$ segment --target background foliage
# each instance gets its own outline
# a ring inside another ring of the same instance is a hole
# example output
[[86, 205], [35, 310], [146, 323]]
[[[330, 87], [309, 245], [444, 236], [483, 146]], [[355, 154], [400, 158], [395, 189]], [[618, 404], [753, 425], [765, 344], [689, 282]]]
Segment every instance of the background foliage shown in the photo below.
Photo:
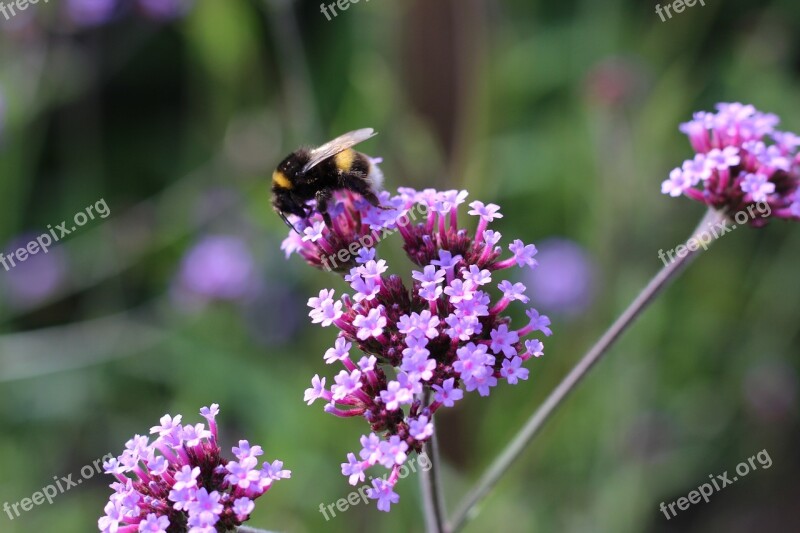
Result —
[[[705, 1], [662, 23], [650, 4], [631, 0], [546, 2], [537, 0], [361, 1], [328, 23], [315, 2], [198, 0], [183, 16], [161, 20], [124, 1], [97, 24], [75, 16], [74, 1], [39, 3], [11, 21], [0, 19], [0, 242], [6, 252], [15, 238], [41, 232], [104, 197], [112, 216], [83, 228], [52, 252], [42, 268], [24, 264], [0, 277], [0, 501], [16, 502], [121, 445], [169, 411], [193, 420], [200, 406], [219, 401], [224, 439], [249, 438], [264, 445], [269, 458], [282, 458], [295, 475], [259, 501], [251, 525], [282, 531], [412, 531], [421, 529], [416, 482], [400, 483], [401, 504], [388, 515], [363, 504], [326, 523], [318, 508], [350, 492], [338, 466], [366, 427], [362, 420], [340, 421], [300, 401], [311, 375], [327, 371], [320, 358], [334, 334], [309, 324], [304, 301], [323, 287], [345, 288], [342, 281], [283, 257], [278, 245], [287, 230], [269, 208], [267, 177], [279, 159], [302, 143], [320, 143], [344, 131], [371, 125], [381, 133], [364, 150], [383, 157], [388, 186], [468, 188], [473, 198], [501, 203], [505, 216], [496, 229], [531, 243], [558, 235], [579, 243], [590, 257], [593, 276], [579, 313], [553, 313], [555, 334], [525, 385], [498, 388], [488, 400], [472, 395], [440, 420], [448, 502], [453, 505], [543, 398], [661, 264], [656, 253], [682, 242], [702, 215], [701, 205], [660, 195], [659, 183], [691, 151], [677, 124], [718, 101], [745, 101], [782, 116], [784, 129], [799, 131], [800, 12], [795, 1]], [[780, 221], [761, 231], [737, 230], [724, 238], [663, 296], [563, 408], [485, 504], [468, 530], [539, 531], [786, 531], [798, 529], [798, 344], [800, 231]], [[199, 303], [180, 294], [180, 273], [183, 255], [208, 234], [244, 238], [255, 261], [258, 277], [245, 300]], [[109, 493], [102, 475], [15, 520], [0, 515], [0, 531], [92, 531]], [[668, 522], [657, 509], [764, 448], [774, 467], [756, 472]], [[397, 273], [409, 272], [395, 238], [380, 251]]]

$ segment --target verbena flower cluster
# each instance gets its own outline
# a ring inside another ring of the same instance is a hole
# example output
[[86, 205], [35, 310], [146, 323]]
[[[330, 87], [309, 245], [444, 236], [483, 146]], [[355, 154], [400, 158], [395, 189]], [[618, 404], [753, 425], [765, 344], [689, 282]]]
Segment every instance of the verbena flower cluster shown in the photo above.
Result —
[[[493, 279], [497, 271], [515, 267], [536, 268], [536, 247], [516, 239], [507, 246], [511, 256], [502, 258], [501, 233], [488, 229], [489, 223], [502, 216], [497, 205], [471, 202], [469, 214], [479, 218], [474, 235], [459, 227], [458, 206], [466, 201], [467, 191], [417, 191], [403, 187], [397, 196], [381, 193], [382, 209], [376, 209], [347, 191], [337, 194], [338, 205], [332, 210], [333, 228], [328, 228], [316, 214], [303, 224], [303, 235], [291, 235], [283, 244], [288, 253], [296, 252], [317, 267], [346, 250], [352, 250], [352, 267], [345, 277], [353, 292], [337, 297], [333, 289], [325, 289], [308, 302], [313, 323], [340, 330], [334, 345], [324, 355], [325, 362], [344, 366], [328, 387], [326, 378], [315, 375], [304, 399], [310, 404], [319, 399], [326, 401], [325, 411], [340, 417], [365, 417], [372, 431], [361, 437], [361, 449], [348, 455], [341, 471], [353, 486], [365, 480], [365, 470], [378, 464], [390, 470], [386, 479], [374, 479], [367, 495], [377, 501], [378, 510], [387, 511], [400, 497], [393, 490], [401, 468], [411, 452], [420, 452], [433, 433], [432, 417], [441, 407], [451, 407], [464, 396], [462, 388], [486, 396], [501, 380], [513, 385], [528, 378], [529, 371], [522, 363], [543, 354], [543, 343], [538, 339], [522, 340], [535, 331], [550, 335], [550, 319], [532, 308], [527, 310], [528, 324], [514, 329], [505, 311], [511, 302], [529, 303], [524, 284]], [[363, 237], [371, 237], [373, 244], [382, 231], [399, 231], [408, 257], [420, 268], [411, 271], [410, 287], [397, 275], [389, 275], [386, 261], [376, 257], [376, 251]], [[350, 355], [354, 344], [362, 354], [357, 360]]]
[[[688, 136], [696, 155], [671, 172], [669, 178], [662, 183], [662, 192], [675, 197], [684, 195], [732, 215], [756, 203], [765, 203], [770, 205], [772, 216], [789, 219], [800, 219], [800, 153], [800, 135], [775, 129], [780, 119], [775, 115], [758, 111], [754, 106], [737, 103], [721, 103], [716, 105], [717, 113], [703, 112], [695, 113], [691, 121], [681, 124], [680, 130]], [[753, 217], [751, 224], [755, 226], [766, 224], [767, 219]]]
[[137, 435], [127, 442], [122, 455], [103, 464], [106, 472], [118, 480], [110, 486], [114, 491], [98, 524], [100, 531], [107, 533], [149, 532], [154, 533], [213, 533], [233, 531], [248, 519], [254, 508], [254, 500], [269, 490], [274, 481], [290, 477], [291, 472], [283, 469], [282, 461], [266, 462], [258, 469], [258, 457], [264, 454], [261, 447], [242, 440], [231, 450], [237, 460], [229, 461], [221, 457], [216, 419], [220, 406], [214, 404], [201, 409], [200, 414], [208, 421], [209, 429], [203, 424], [181, 425], [181, 416], [163, 415], [158, 426], [151, 427], [151, 434], [157, 435], [152, 443], [147, 436]]

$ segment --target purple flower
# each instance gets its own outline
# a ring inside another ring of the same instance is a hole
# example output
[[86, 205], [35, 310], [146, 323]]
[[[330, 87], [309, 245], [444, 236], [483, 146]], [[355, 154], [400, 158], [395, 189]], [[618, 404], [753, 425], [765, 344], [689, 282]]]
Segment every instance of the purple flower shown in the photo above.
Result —
[[336, 385], [332, 386], [331, 391], [333, 400], [342, 400], [359, 390], [363, 386], [360, 380], [361, 376], [361, 371], [357, 370], [350, 372], [343, 370], [334, 378]]
[[169, 517], [165, 516], [161, 516], [151, 513], [139, 524], [138, 532], [153, 533], [166, 533], [170, 525]]
[[[55, 296], [66, 284], [69, 270], [67, 257], [63, 249], [57, 245], [51, 248], [45, 254], [37, 244], [38, 252], [33, 256], [27, 251], [29, 242], [36, 242], [37, 235], [30, 233], [26, 233], [10, 241], [0, 252], [0, 284], [5, 285], [6, 301], [14, 308], [22, 310], [33, 308], [46, 302]], [[16, 251], [24, 247], [27, 257], [24, 261], [20, 261]]]
[[491, 203], [486, 205], [479, 201], [474, 201], [468, 205], [473, 209], [468, 212], [468, 214], [480, 217], [488, 222], [492, 222], [494, 219], [504, 217], [499, 212], [500, 206]]
[[481, 269], [475, 265], [470, 265], [469, 269], [465, 269], [462, 274], [464, 280], [471, 283], [476, 287], [490, 283], [492, 278], [490, 270], [485, 269]]
[[251, 514], [255, 507], [254, 501], [249, 498], [245, 497], [234, 499], [234, 503], [232, 509], [238, 520], [243, 522], [249, 519], [249, 515]]
[[455, 382], [454, 378], [446, 379], [441, 386], [437, 385], [433, 385], [432, 387], [435, 392], [435, 400], [446, 407], [453, 407], [455, 402], [459, 400], [463, 397], [463, 391], [458, 388], [455, 388], [454, 383]]
[[529, 309], [526, 313], [530, 319], [530, 323], [527, 329], [531, 331], [541, 331], [547, 336], [553, 335], [552, 332], [548, 326], [549, 326], [551, 322], [548, 316], [542, 315], [535, 309]]
[[423, 284], [439, 284], [443, 282], [446, 274], [444, 270], [436, 268], [434, 265], [426, 265], [422, 272], [412, 271], [412, 278]]
[[355, 485], [365, 480], [365, 476], [364, 472], [365, 468], [364, 462], [357, 460], [353, 453], [348, 453], [347, 457], [348, 461], [347, 463], [342, 463], [341, 468], [342, 473], [344, 476], [348, 476], [350, 485]]
[[440, 259], [435, 259], [431, 261], [431, 265], [439, 266], [442, 270], [447, 271], [452, 270], [462, 260], [462, 256], [458, 255], [452, 255], [451, 252], [443, 249], [440, 249], [438, 255]]
[[380, 396], [385, 405], [387, 410], [392, 411], [399, 409], [402, 404], [410, 404], [413, 399], [413, 390], [397, 381], [390, 381], [387, 385], [385, 390], [380, 391]]
[[733, 217], [740, 212], [749, 213], [755, 203], [767, 203], [770, 210], [758, 209], [764, 216], [750, 217], [749, 224], [755, 227], [766, 225], [769, 217], [800, 219], [793, 205], [793, 197], [800, 184], [800, 156], [797, 152], [800, 142], [796, 134], [776, 130], [779, 120], [776, 115], [760, 112], [754, 106], [737, 103], [719, 103], [716, 113], [699, 112], [688, 122], [680, 125], [680, 130], [687, 135], [696, 155], [671, 172], [669, 178], [662, 183], [662, 193], [677, 196], [685, 195]]
[[507, 280], [503, 280], [497, 287], [503, 292], [503, 298], [509, 301], [519, 300], [523, 303], [527, 303], [529, 299], [525, 294], [526, 286], [521, 283], [515, 283], [513, 284]]
[[112, 17], [116, 8], [117, 0], [67, 0], [66, 6], [67, 12], [71, 20], [76, 24], [80, 26], [98, 26], [104, 24], [109, 21]]
[[462, 301], [472, 299], [475, 288], [471, 281], [464, 282], [460, 279], [454, 279], [448, 286], [444, 288], [444, 292], [449, 298], [451, 303], [456, 304], [460, 303]]
[[761, 174], [755, 174], [749, 173], [744, 175], [741, 185], [742, 191], [750, 195], [750, 196], [754, 202], [767, 202], [767, 196], [775, 192], [775, 183], [769, 181], [768, 176]]
[[308, 314], [312, 319], [312, 323], [319, 323], [324, 327], [330, 326], [342, 316], [342, 302], [333, 300], [334, 291], [330, 291], [322, 290], [318, 298], [310, 298], [308, 304], [312, 309]]
[[[165, 533], [172, 525], [187, 524], [192, 532], [210, 528], [210, 532], [234, 530], [246, 520], [253, 509], [253, 500], [267, 492], [275, 479], [290, 477], [290, 472], [281, 470], [282, 462], [265, 463], [261, 470], [256, 469], [258, 456], [264, 454], [260, 446], [252, 446], [244, 439], [232, 451], [240, 461], [229, 461], [221, 457], [216, 432], [216, 417], [220, 406], [203, 407], [201, 412], [213, 429], [208, 432], [203, 424], [184, 427], [181, 423], [182, 417], [166, 415], [160, 419], [160, 424], [151, 428], [151, 434], [157, 435], [153, 443], [145, 436], [136, 436], [127, 443], [122, 455], [104, 462], [105, 471], [117, 479], [111, 486], [115, 490], [105, 508], [105, 515], [98, 520], [98, 530], [107, 533], [120, 531], [159, 532]], [[273, 472], [275, 464], [279, 472]]]
[[526, 353], [528, 356], [541, 357], [543, 354], [543, 346], [542, 342], [537, 339], [525, 340]]
[[525, 245], [521, 240], [517, 239], [509, 246], [509, 250], [514, 254], [514, 260], [519, 267], [527, 266], [534, 269], [538, 263], [532, 258], [537, 252], [535, 245]]
[[302, 237], [302, 241], [308, 241], [313, 243], [323, 238], [326, 227], [324, 221], [316, 221], [310, 226], [305, 228], [303, 232], [304, 236]]
[[222, 236], [210, 236], [200, 241], [184, 256], [179, 275], [181, 288], [190, 294], [203, 299], [239, 300], [253, 293], [257, 285], [254, 260], [246, 244], [236, 237]]
[[517, 353], [516, 343], [520, 340], [516, 331], [509, 331], [506, 324], [500, 324], [497, 329], [490, 332], [491, 340], [490, 349], [496, 354], [502, 353], [507, 357], [514, 357]]
[[[503, 254], [500, 234], [487, 226], [500, 215], [498, 206], [473, 201], [471, 213], [479, 217], [474, 235], [458, 226], [457, 209], [466, 196], [464, 191], [445, 191], [400, 189], [397, 196], [382, 195], [382, 203], [406, 214], [426, 210], [422, 219], [409, 223], [391, 222], [402, 238], [405, 252], [416, 267], [412, 272], [410, 288], [399, 275], [390, 275], [387, 263], [361, 242], [345, 280], [353, 291], [336, 299], [331, 289], [309, 300], [312, 322], [323, 324], [324, 317], [339, 330], [335, 346], [324, 353], [325, 363], [340, 363], [344, 368], [334, 378], [334, 385], [327, 391], [324, 379], [315, 375], [304, 401], [326, 400], [325, 412], [344, 418], [364, 417], [374, 432], [361, 438], [361, 451], [347, 454], [347, 462], [341, 464], [343, 474], [352, 485], [366, 478], [365, 470], [379, 465], [390, 471], [389, 477], [373, 488], [371, 496], [383, 511], [398, 500], [393, 488], [399, 478], [399, 470], [410, 454], [419, 453], [433, 433], [433, 418], [438, 409], [453, 407], [467, 390], [486, 396], [500, 381], [514, 384], [527, 379], [530, 373], [523, 363], [542, 354], [542, 343], [521, 345], [527, 335], [537, 330], [551, 335], [549, 318], [532, 309], [528, 311], [529, 323], [520, 329], [514, 328], [504, 310], [515, 302], [528, 303], [525, 284], [495, 279], [503, 296], [493, 303], [488, 290], [498, 272], [516, 267], [536, 267], [536, 246], [516, 240], [509, 246], [510, 254]], [[366, 230], [351, 231], [353, 221], [371, 220], [370, 224], [382, 223], [369, 205], [345, 195], [341, 210], [332, 210], [332, 228], [322, 227], [317, 243], [322, 251], [312, 256], [307, 242], [299, 243], [290, 236], [291, 247], [317, 267], [325, 246], [333, 250], [349, 248]], [[363, 353], [357, 366], [351, 358], [350, 351], [353, 346]]]
[[352, 344], [346, 341], [345, 337], [338, 337], [335, 342], [334, 347], [327, 350], [324, 356], [324, 359], [327, 364], [331, 364], [337, 361], [343, 361], [348, 358], [352, 347]]
[[501, 375], [506, 378], [509, 384], [516, 384], [520, 380], [527, 380], [529, 374], [529, 370], [521, 366], [523, 361], [520, 357], [515, 357], [512, 359], [505, 359], [502, 364]]
[[671, 171], [668, 180], [666, 180], [662, 183], [661, 190], [663, 194], [668, 194], [673, 197], [681, 196], [685, 191], [694, 185], [691, 174], [680, 168], [676, 168]]
[[353, 324], [357, 329], [358, 327], [357, 338], [362, 341], [372, 337], [378, 337], [382, 334], [383, 330], [387, 323], [387, 319], [382, 314], [380, 308], [372, 308], [366, 316], [362, 315], [357, 315], [354, 319]]
[[595, 280], [595, 267], [588, 253], [578, 244], [570, 240], [561, 238], [552, 238], [541, 243], [539, 250], [540, 265], [536, 270], [527, 272], [524, 276], [525, 281], [530, 289], [530, 293], [540, 305], [561, 314], [572, 316], [578, 315], [589, 307], [593, 301]]
[[409, 432], [412, 437], [420, 441], [427, 441], [433, 434], [433, 424], [429, 422], [429, 417], [422, 415], [417, 419], [409, 419]]
[[377, 507], [378, 509], [385, 512], [389, 512], [391, 504], [395, 504], [399, 502], [399, 495], [393, 491], [394, 484], [380, 479], [374, 479], [372, 483], [374, 488], [368, 490], [367, 493], [369, 498], [378, 500]]

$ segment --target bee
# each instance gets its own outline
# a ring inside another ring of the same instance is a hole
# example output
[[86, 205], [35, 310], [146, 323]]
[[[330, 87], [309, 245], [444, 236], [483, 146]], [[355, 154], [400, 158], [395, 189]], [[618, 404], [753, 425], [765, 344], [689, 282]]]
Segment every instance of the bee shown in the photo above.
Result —
[[306, 203], [312, 199], [316, 200], [316, 209], [322, 216], [327, 226], [331, 228], [331, 219], [327, 209], [334, 191], [346, 189], [359, 194], [372, 205], [381, 208], [377, 193], [382, 184], [383, 175], [371, 158], [351, 148], [377, 134], [372, 128], [365, 128], [346, 133], [317, 148], [302, 148], [287, 156], [272, 174], [272, 204], [275, 211], [290, 228], [297, 230], [287, 218], [287, 214], [293, 214], [304, 219], [308, 218], [315, 209]]

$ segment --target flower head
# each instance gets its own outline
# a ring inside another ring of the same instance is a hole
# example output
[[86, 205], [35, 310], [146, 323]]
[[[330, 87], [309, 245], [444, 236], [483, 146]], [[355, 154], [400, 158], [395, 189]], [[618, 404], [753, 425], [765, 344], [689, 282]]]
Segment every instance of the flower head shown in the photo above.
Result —
[[[770, 217], [800, 220], [794, 199], [800, 183], [800, 137], [790, 132], [783, 132], [776, 129], [780, 119], [775, 115], [758, 111], [754, 106], [737, 103], [719, 103], [715, 113], [699, 112], [688, 122], [681, 124], [680, 130], [688, 136], [696, 155], [671, 172], [668, 179], [662, 183], [662, 193], [675, 197], [684, 195], [733, 216], [740, 212], [750, 213], [749, 225], [762, 227]], [[759, 217], [752, 216], [753, 204], [759, 204]]]
[[290, 477], [290, 472], [282, 469], [282, 462], [266, 463], [259, 469], [257, 456], [264, 454], [260, 446], [251, 446], [248, 441], [242, 440], [232, 450], [238, 461], [230, 461], [222, 457], [217, 441], [216, 417], [220, 407], [214, 404], [201, 410], [201, 415], [209, 422], [210, 430], [206, 430], [204, 425], [186, 426], [181, 424], [182, 417], [166, 415], [151, 430], [154, 440], [137, 435], [127, 443], [122, 455], [104, 462], [105, 471], [117, 479], [111, 486], [115, 490], [105, 508], [105, 515], [98, 520], [99, 530], [103, 532], [132, 531], [162, 533], [169, 531], [230, 531], [248, 520], [254, 506], [253, 501], [268, 491], [274, 480]]
[[[470, 214], [477, 217], [475, 234], [459, 226], [457, 211], [467, 192], [400, 189], [397, 196], [382, 196], [383, 204], [406, 216], [385, 218], [380, 229], [396, 230], [401, 236], [406, 254], [417, 267], [409, 273], [410, 286], [400, 276], [389, 274], [387, 262], [378, 258], [372, 245], [355, 244], [356, 253], [344, 279], [353, 291], [336, 299], [330, 289], [309, 300], [312, 322], [339, 328], [336, 345], [325, 353], [325, 363], [344, 365], [328, 389], [323, 378], [315, 375], [304, 401], [326, 400], [325, 412], [341, 417], [364, 417], [370, 426], [370, 434], [362, 436], [360, 452], [348, 454], [340, 469], [352, 485], [364, 480], [368, 468], [382, 466], [390, 471], [388, 478], [374, 481], [369, 494], [385, 512], [400, 498], [393, 490], [400, 468], [411, 454], [418, 453], [433, 434], [433, 418], [438, 409], [451, 407], [469, 391], [486, 397], [498, 383], [516, 384], [528, 379], [529, 370], [522, 365], [544, 350], [540, 343], [529, 346], [523, 338], [537, 330], [550, 336], [550, 320], [535, 309], [527, 309], [528, 322], [515, 327], [505, 312], [514, 302], [529, 303], [524, 284], [498, 279], [500, 271], [520, 267], [536, 269], [536, 246], [515, 239], [504, 255], [500, 234], [487, 227], [500, 216], [498, 205], [472, 202]], [[341, 210], [332, 212], [332, 228], [321, 227], [321, 237], [312, 243], [290, 235], [291, 247], [317, 267], [322, 263], [324, 250], [349, 246], [360, 235], [375, 227], [373, 207], [349, 196], [349, 192], [340, 197]], [[349, 354], [353, 347], [364, 353], [357, 365]], [[319, 248], [311, 256], [311, 243]], [[361, 221], [357, 232], [353, 221]], [[500, 293], [493, 304], [492, 293]]]

